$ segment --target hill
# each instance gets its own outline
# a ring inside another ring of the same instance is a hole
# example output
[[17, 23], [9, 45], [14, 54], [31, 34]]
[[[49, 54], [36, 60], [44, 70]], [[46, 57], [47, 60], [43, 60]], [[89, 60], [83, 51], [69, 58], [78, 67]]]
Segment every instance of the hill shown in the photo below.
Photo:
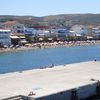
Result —
[[90, 25], [88, 24], [96, 25], [100, 25], [100, 14], [61, 14], [63, 15], [59, 15], [47, 16], [43, 18], [45, 20], [43, 21], [48, 21], [48, 23], [59, 23], [67, 25], [70, 24], [77, 24]]
[[17, 16], [3, 15], [0, 16], [0, 22], [4, 22], [8, 20], [15, 20], [23, 24], [30, 26], [35, 24], [36, 25], [41, 25], [39, 24], [44, 25], [44, 24], [48, 25], [61, 26], [66, 26], [75, 24], [90, 25], [90, 24], [93, 25], [100, 25], [100, 14], [62, 14], [58, 15], [53, 15], [40, 17], [30, 16]]

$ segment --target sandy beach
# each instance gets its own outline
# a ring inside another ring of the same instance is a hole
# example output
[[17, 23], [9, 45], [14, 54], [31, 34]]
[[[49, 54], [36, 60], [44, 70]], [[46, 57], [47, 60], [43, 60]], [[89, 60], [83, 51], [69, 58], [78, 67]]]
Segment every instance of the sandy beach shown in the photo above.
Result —
[[95, 45], [99, 45], [100, 43], [100, 41], [71, 41], [69, 42], [56, 42], [48, 43], [50, 42], [40, 43], [36, 43], [25, 46], [16, 47], [8, 48], [0, 48], [0, 52], [7, 52], [20, 51], [26, 50], [39, 49], [52, 48], [64, 47], [69, 46], [82, 46]]

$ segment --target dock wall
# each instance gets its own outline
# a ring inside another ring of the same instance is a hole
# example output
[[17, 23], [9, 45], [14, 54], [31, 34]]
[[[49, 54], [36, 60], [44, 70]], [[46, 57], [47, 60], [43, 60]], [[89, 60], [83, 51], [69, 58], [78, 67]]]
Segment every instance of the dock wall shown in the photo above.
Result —
[[78, 100], [85, 99], [86, 98], [97, 94], [97, 82], [93, 84], [90, 84], [80, 87], [69, 90], [63, 91], [56, 93], [55, 93], [51, 95], [46, 96], [37, 98], [35, 99], [31, 97], [28, 97], [28, 100]]

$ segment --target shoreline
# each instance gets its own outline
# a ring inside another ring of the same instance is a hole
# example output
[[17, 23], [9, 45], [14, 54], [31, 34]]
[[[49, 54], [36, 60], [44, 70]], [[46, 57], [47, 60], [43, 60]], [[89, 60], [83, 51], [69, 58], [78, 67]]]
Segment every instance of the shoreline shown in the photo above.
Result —
[[99, 45], [100, 43], [100, 41], [80, 41], [72, 42], [74, 41], [70, 42], [72, 41], [68, 42], [61, 42], [47, 43], [39, 43], [31, 44], [31, 46], [24, 46], [20, 47], [6, 48], [0, 48], [0, 52], [10, 52], [17, 51], [15, 52], [19, 51], [23, 51], [30, 50], [40, 49], [53, 48], [65, 47], [78, 46], [88, 46]]

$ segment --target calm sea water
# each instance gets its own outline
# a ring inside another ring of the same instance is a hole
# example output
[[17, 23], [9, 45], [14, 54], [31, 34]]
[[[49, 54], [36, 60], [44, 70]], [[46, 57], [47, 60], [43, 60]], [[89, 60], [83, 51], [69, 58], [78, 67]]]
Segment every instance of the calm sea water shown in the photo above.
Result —
[[95, 59], [100, 60], [100, 45], [97, 45], [93, 46], [76, 46], [70, 47], [56, 48], [42, 49], [34, 50], [22, 51], [12, 52], [8, 52], [0, 53], [0, 73], [5, 73], [19, 71], [24, 70], [28, 70], [42, 67], [43, 66], [50, 66], [52, 64], [57, 65], [73, 63], [86, 61], [90, 61]]

